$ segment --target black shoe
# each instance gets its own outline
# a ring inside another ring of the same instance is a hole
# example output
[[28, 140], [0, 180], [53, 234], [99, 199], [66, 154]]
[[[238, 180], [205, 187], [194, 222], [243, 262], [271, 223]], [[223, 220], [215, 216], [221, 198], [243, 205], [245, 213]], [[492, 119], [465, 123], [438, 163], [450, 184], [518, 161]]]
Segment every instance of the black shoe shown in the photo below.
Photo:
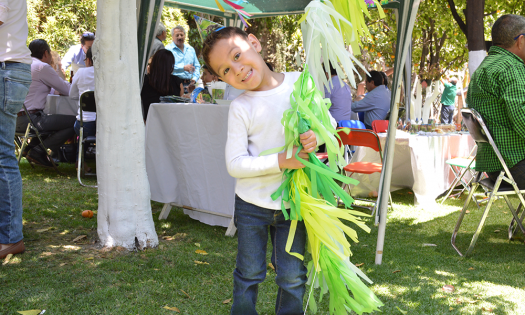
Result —
[[48, 158], [48, 157], [43, 150], [37, 147], [35, 147], [26, 156], [27, 160], [34, 164], [46, 167], [55, 167], [52, 163]]

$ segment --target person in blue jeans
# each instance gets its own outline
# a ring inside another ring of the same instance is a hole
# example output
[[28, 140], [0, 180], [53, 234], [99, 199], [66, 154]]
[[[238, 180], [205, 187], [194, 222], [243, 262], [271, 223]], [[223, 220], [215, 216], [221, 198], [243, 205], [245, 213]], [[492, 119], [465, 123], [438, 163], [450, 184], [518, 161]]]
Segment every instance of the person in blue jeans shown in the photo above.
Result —
[[[238, 233], [238, 251], [233, 278], [233, 301], [231, 311], [231, 315], [252, 315], [257, 314], [256, 308], [258, 284], [265, 280], [266, 272], [266, 249], [269, 235], [273, 246], [271, 260], [277, 274], [275, 280], [279, 288], [275, 305], [275, 315], [293, 315], [304, 314], [303, 303], [307, 271], [302, 260], [287, 253], [285, 249], [291, 221], [285, 220], [281, 207], [281, 198], [272, 199], [270, 195], [278, 189], [285, 169], [295, 169], [305, 167], [295, 157], [298, 147], [294, 147], [292, 157], [286, 158], [286, 152], [263, 155], [259, 155], [267, 150], [277, 148], [285, 145], [284, 129], [280, 122], [284, 112], [291, 108], [290, 95], [301, 73], [277, 73], [270, 70], [260, 55], [261, 45], [256, 37], [234, 27], [223, 27], [209, 34], [203, 45], [203, 55], [209, 71], [233, 87], [246, 91], [232, 101], [229, 112], [227, 140], [225, 152], [227, 169], [230, 175], [237, 178], [234, 220]], [[298, 222], [291, 251], [302, 255], [305, 251], [306, 233], [304, 222]], [[310, 130], [300, 135], [300, 140], [303, 148], [299, 153], [300, 157], [308, 159], [307, 153], [313, 151], [317, 145], [316, 134]]]
[[0, 76], [0, 260], [10, 254], [18, 254], [25, 250], [22, 229], [22, 181], [15, 154], [14, 139], [17, 114], [21, 109], [31, 83], [31, 60], [30, 52], [26, 45], [26, 41], [28, 33], [26, 1], [12, 0], [0, 0], [0, 28]]

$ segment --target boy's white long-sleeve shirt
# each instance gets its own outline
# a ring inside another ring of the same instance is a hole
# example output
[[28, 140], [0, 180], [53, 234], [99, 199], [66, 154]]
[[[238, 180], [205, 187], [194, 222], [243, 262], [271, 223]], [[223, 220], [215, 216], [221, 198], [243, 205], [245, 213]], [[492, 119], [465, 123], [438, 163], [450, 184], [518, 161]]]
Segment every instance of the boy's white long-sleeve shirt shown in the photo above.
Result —
[[228, 121], [228, 134], [225, 153], [228, 173], [237, 179], [235, 191], [238, 196], [245, 201], [264, 208], [277, 210], [281, 210], [281, 197], [274, 201], [270, 196], [281, 186], [283, 171], [279, 168], [278, 153], [262, 156], [258, 156], [262, 152], [285, 145], [284, 127], [281, 123], [284, 111], [291, 108], [290, 99], [294, 84], [300, 76], [301, 72], [285, 73], [285, 78], [281, 85], [271, 90], [265, 91], [246, 91], [235, 99], [230, 106]]

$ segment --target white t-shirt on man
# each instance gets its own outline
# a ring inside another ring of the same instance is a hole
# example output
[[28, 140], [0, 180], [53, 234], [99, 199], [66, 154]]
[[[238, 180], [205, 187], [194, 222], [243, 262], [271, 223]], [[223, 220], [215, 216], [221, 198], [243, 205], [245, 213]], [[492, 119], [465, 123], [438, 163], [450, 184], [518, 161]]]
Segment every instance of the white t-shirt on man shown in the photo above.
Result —
[[0, 0], [0, 21], [4, 23], [0, 27], [0, 62], [10, 61], [28, 64], [32, 64], [32, 60], [30, 51], [26, 45], [26, 40], [28, 36], [27, 11], [27, 5], [26, 1], [18, 0]]

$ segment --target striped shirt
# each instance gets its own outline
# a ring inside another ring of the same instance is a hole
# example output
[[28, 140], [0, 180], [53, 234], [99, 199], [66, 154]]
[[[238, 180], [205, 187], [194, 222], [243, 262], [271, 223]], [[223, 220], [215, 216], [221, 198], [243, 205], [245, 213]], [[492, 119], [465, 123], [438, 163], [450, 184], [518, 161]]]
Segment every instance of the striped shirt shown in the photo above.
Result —
[[[474, 73], [467, 94], [467, 102], [468, 106], [478, 111], [484, 120], [498, 149], [501, 153], [506, 164], [510, 168], [525, 159], [525, 65], [523, 59], [501, 47], [493, 46], [489, 49], [489, 54]], [[486, 143], [479, 143], [476, 158], [476, 170], [480, 171], [491, 172], [502, 170], [503, 168], [490, 144]]]

